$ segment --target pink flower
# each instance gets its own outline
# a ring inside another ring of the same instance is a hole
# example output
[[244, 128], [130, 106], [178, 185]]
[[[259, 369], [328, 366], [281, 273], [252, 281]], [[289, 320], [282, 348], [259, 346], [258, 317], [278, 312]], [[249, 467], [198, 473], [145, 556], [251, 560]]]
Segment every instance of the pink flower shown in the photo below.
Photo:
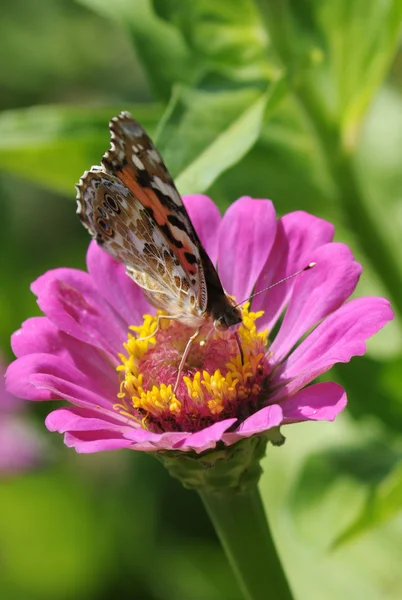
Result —
[[6, 476], [18, 473], [32, 469], [42, 462], [45, 456], [45, 445], [39, 434], [25, 416], [21, 400], [12, 396], [4, 389], [3, 376], [5, 370], [4, 363], [0, 360], [0, 376], [1, 380], [0, 387], [0, 476]]
[[[215, 447], [218, 442], [228, 445], [278, 426], [308, 420], [332, 420], [346, 406], [346, 393], [340, 385], [330, 382], [307, 385], [338, 362], [348, 362], [354, 355], [363, 355], [366, 349], [365, 341], [393, 318], [388, 300], [377, 297], [359, 298], [346, 302], [356, 287], [362, 269], [346, 245], [332, 242], [333, 225], [301, 211], [288, 214], [277, 220], [272, 202], [244, 197], [233, 204], [222, 218], [213, 202], [205, 196], [188, 196], [184, 202], [207, 253], [218, 267], [224, 289], [240, 303], [250, 295], [314, 261], [317, 265], [296, 278], [254, 298], [251, 313], [246, 304], [240, 334], [244, 357], [243, 365], [232, 333], [215, 332], [205, 341], [195, 344], [188, 358], [183, 379], [173, 395], [172, 389], [183, 348], [192, 331], [181, 323], [171, 322], [152, 337], [155, 327], [154, 311], [146, 302], [140, 288], [126, 276], [124, 268], [92, 242], [87, 255], [88, 272], [64, 268], [49, 271], [33, 283], [32, 289], [45, 316], [28, 319], [12, 338], [12, 346], [17, 358], [7, 371], [8, 389], [17, 396], [32, 400], [65, 399], [71, 404], [51, 412], [46, 419], [47, 429], [65, 434], [65, 443], [79, 452], [93, 452], [124, 447], [143, 451], [176, 450], [201, 452]], [[128, 333], [130, 325], [142, 338], [147, 332], [151, 337], [145, 342]], [[274, 339], [267, 337], [284, 313], [283, 320]]]

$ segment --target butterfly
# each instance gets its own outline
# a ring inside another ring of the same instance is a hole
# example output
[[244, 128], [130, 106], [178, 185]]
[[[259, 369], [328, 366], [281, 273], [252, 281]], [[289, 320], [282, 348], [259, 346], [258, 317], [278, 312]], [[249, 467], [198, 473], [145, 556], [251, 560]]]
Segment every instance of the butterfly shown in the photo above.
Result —
[[196, 329], [195, 333], [190, 338], [180, 363], [176, 387], [192, 342], [196, 339], [203, 325], [209, 322], [219, 331], [225, 331], [241, 322], [241, 311], [224, 291], [217, 272], [201, 243], [173, 181], [158, 151], [140, 124], [126, 111], [110, 120], [111, 146], [102, 158], [101, 166], [94, 166], [83, 174], [77, 187], [77, 212], [83, 224], [101, 247], [125, 266], [127, 274], [142, 288], [147, 299], [153, 306], [167, 312], [166, 318], [175, 319]]

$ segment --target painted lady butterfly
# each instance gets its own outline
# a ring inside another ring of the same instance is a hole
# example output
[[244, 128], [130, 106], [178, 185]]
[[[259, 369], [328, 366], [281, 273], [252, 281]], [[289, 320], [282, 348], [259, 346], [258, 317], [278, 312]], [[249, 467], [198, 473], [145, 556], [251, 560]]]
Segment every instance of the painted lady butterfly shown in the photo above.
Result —
[[204, 324], [209, 321], [219, 330], [224, 331], [241, 322], [241, 313], [224, 291], [217, 272], [202, 245], [171, 177], [160, 155], [144, 130], [127, 111], [122, 113], [110, 121], [111, 149], [104, 155], [100, 166], [94, 166], [83, 175], [77, 187], [78, 213], [83, 224], [102, 248], [125, 265], [127, 273], [143, 290], [149, 302], [154, 306], [167, 312], [169, 317], [196, 328], [195, 334], [190, 338], [179, 369], [179, 377], [191, 344]]

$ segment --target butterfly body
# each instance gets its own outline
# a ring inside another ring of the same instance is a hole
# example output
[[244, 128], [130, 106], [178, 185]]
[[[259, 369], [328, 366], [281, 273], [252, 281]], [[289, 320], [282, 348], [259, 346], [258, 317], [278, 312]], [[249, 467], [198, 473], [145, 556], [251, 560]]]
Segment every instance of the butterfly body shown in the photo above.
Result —
[[216, 270], [200, 241], [174, 183], [157, 150], [141, 126], [128, 113], [124, 112], [110, 121], [111, 148], [103, 157], [101, 166], [93, 167], [83, 175], [77, 187], [77, 210], [82, 222], [100, 246], [126, 267], [126, 272], [143, 290], [150, 303], [184, 324], [199, 328], [210, 320], [218, 330], [224, 330], [241, 323], [241, 313], [232, 300], [224, 291]]

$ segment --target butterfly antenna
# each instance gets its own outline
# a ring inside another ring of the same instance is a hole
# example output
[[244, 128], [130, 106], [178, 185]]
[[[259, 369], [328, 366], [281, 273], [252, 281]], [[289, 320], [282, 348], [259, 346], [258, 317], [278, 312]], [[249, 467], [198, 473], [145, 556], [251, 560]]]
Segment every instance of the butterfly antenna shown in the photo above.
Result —
[[316, 265], [316, 262], [310, 262], [307, 266], [292, 274], [257, 292], [251, 295], [246, 299], [239, 303], [235, 305], [237, 307], [249, 301], [255, 297], [281, 284], [291, 279], [312, 268]]

